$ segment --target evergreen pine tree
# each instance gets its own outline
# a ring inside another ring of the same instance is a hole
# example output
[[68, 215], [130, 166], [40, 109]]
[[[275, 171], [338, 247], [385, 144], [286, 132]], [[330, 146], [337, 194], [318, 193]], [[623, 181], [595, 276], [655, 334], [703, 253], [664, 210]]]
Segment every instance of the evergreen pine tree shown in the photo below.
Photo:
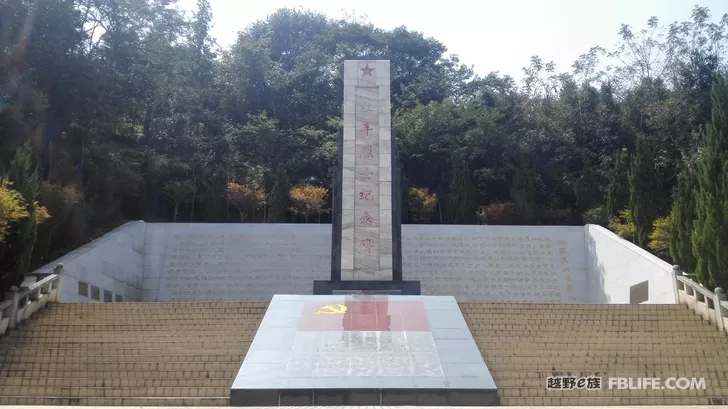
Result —
[[679, 174], [677, 184], [674, 195], [674, 201], [671, 213], [669, 250], [672, 258], [683, 270], [691, 273], [695, 270], [696, 262], [693, 252], [692, 241], [693, 226], [695, 218], [695, 201], [697, 186], [697, 182], [693, 170], [688, 166]]
[[463, 160], [453, 160], [453, 172], [450, 185], [449, 194], [449, 198], [450, 212], [452, 216], [452, 222], [456, 224], [475, 224], [476, 212], [475, 188], [472, 182], [469, 167], [467, 161]]
[[511, 197], [522, 224], [533, 224], [535, 220], [536, 209], [535, 198], [534, 179], [532, 174], [530, 161], [524, 156], [522, 156], [511, 184]]
[[606, 205], [605, 206], [609, 217], [614, 217], [618, 216], [620, 212], [629, 206], [629, 199], [630, 195], [629, 186], [629, 159], [626, 148], [624, 148], [615, 154], [615, 159], [614, 164], [609, 173], [609, 181], [607, 191]]
[[636, 151], [632, 158], [631, 168], [629, 174], [629, 207], [631, 211], [631, 216], [636, 230], [635, 239], [635, 243], [641, 247], [646, 248], [654, 220], [658, 217], [657, 200], [659, 196], [659, 190], [658, 186], [660, 182], [657, 176], [652, 151], [642, 137], [637, 138]]
[[283, 165], [279, 165], [276, 170], [275, 181], [269, 197], [268, 219], [272, 222], [285, 222], [287, 217], [288, 211], [290, 204], [289, 192], [291, 188], [289, 180]]
[[714, 84], [712, 92], [712, 118], [704, 133], [703, 144], [696, 166], [696, 176], [699, 186], [695, 201], [696, 217], [692, 236], [693, 246], [693, 253], [696, 259], [696, 273], [699, 281], [709, 287], [728, 285], [728, 212], [725, 207], [728, 201], [728, 78]]

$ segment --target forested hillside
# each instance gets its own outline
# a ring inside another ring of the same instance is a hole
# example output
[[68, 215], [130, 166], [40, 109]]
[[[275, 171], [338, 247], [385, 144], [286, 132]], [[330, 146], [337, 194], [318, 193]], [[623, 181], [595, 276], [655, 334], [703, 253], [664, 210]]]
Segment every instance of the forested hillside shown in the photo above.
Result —
[[449, 53], [444, 44], [402, 27], [387, 32], [358, 19], [334, 20], [311, 11], [281, 10], [241, 31], [234, 46], [221, 50], [210, 35], [211, 12], [208, 0], [198, 0], [199, 11], [189, 16], [177, 10], [173, 0], [4, 0], [0, 5], [0, 254], [1, 289], [18, 283], [23, 273], [129, 220], [182, 222], [326, 222], [337, 132], [341, 124], [342, 83], [339, 69], [343, 60], [364, 55], [391, 60], [393, 123], [397, 133], [405, 196], [405, 221], [421, 223], [556, 224], [599, 223], [695, 273], [707, 285], [728, 284], [728, 96], [726, 85], [728, 16], [711, 16], [708, 9], [697, 7], [687, 21], [664, 25], [653, 17], [642, 27], [615, 27], [622, 41], [610, 49], [588, 49], [567, 74], [537, 56], [526, 62], [522, 84], [495, 72], [482, 78]]

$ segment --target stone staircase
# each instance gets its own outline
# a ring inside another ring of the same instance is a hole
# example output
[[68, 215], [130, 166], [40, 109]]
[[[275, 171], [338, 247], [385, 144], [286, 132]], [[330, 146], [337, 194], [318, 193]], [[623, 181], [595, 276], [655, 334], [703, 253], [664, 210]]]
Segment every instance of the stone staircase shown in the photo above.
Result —
[[0, 339], [0, 406], [11, 404], [21, 405], [158, 406], [227, 406], [230, 387], [267, 307], [267, 302], [198, 302], [194, 303], [126, 303], [50, 304], [35, 317]]
[[[597, 305], [471, 303], [460, 303], [460, 307], [498, 388], [501, 405], [510, 406], [571, 405], [575, 406], [622, 405], [704, 405], [728, 403], [728, 336], [684, 305], [631, 305], [627, 304]], [[661, 378], [663, 382], [670, 377], [705, 378], [706, 390], [610, 390], [606, 379], [610, 377]], [[547, 391], [548, 376], [602, 377], [602, 390], [575, 390]]]
[[[134, 303], [50, 304], [33, 318], [0, 338], [0, 405], [177, 406], [227, 406], [230, 387], [267, 307], [266, 302], [197, 302], [193, 303]], [[655, 405], [718, 404], [728, 393], [728, 337], [683, 305], [584, 305], [461, 303], [461, 309], [498, 387], [502, 405]], [[607, 377], [704, 377], [706, 390], [609, 390], [606, 384]], [[550, 391], [546, 389], [546, 377], [568, 373], [574, 376], [600, 376], [603, 384], [601, 390]]]

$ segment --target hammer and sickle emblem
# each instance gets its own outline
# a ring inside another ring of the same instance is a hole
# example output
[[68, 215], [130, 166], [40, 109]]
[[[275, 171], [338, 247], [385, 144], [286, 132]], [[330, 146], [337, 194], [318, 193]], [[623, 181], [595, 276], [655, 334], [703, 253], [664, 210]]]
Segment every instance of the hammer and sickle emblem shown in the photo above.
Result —
[[314, 314], [317, 315], [341, 315], [346, 313], [347, 309], [346, 305], [340, 304], [334, 304], [330, 305], [326, 305], [318, 309]]

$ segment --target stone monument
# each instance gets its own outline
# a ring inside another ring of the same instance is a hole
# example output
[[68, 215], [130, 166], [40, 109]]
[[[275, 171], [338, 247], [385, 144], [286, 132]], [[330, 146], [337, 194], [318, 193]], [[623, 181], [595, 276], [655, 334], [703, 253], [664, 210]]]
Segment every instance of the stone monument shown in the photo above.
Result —
[[497, 388], [454, 297], [355, 294], [351, 295], [274, 295], [230, 390], [230, 406], [328, 406], [332, 405], [375, 406], [405, 405], [412, 406], [497, 406], [499, 402]]
[[454, 297], [420, 296], [420, 281], [403, 281], [401, 265], [401, 223], [400, 194], [394, 137], [391, 127], [389, 60], [363, 60], [344, 62], [344, 127], [339, 136], [339, 159], [334, 178], [331, 281], [314, 281], [314, 295], [274, 295], [230, 390], [230, 406], [409, 405], [493, 406], [499, 403], [496, 386], [472, 336]]
[[420, 293], [420, 284], [416, 281], [403, 281], [401, 262], [401, 192], [396, 155], [396, 138], [391, 125], [390, 78], [390, 62], [386, 60], [363, 59], [344, 61], [342, 75], [344, 86], [343, 117], [343, 130], [339, 133], [338, 148], [338, 165], [334, 172], [332, 236], [331, 281], [314, 281], [314, 294], [332, 294], [340, 291], [373, 292], [416, 295]]

